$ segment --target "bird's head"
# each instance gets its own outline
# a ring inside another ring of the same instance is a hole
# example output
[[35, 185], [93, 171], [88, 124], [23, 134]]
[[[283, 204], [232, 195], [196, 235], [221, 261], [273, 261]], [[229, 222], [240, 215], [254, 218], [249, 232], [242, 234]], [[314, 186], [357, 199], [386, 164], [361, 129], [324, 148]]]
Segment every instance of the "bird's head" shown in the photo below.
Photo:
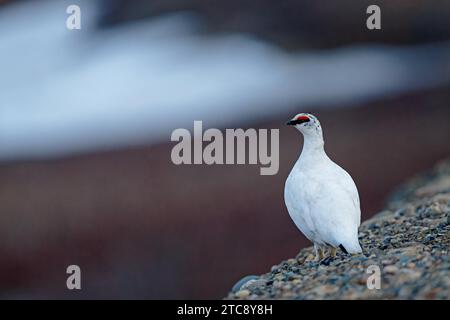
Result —
[[299, 113], [285, 124], [293, 126], [296, 128], [305, 136], [318, 136], [322, 137], [322, 129], [319, 121], [314, 115], [307, 113]]

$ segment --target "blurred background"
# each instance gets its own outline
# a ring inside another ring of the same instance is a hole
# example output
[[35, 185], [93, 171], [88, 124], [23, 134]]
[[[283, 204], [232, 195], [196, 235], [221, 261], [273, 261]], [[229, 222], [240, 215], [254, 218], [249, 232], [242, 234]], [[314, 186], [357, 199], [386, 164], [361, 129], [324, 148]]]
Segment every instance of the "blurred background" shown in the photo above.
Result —
[[[294, 0], [273, 1], [227, 0], [126, 0], [92, 1], [32, 0], [24, 1], [0, 0], [0, 298], [137, 298], [210, 299], [223, 297], [237, 280], [246, 275], [266, 273], [272, 265], [295, 255], [303, 247], [310, 245], [291, 222], [283, 201], [284, 181], [301, 150], [302, 138], [294, 129], [283, 126], [287, 119], [300, 112], [313, 112], [323, 124], [327, 153], [352, 175], [359, 189], [364, 220], [382, 208], [384, 199], [404, 180], [450, 154], [450, 1], [330, 1]], [[177, 128], [193, 129], [193, 120], [203, 120], [203, 128], [280, 128], [280, 170], [276, 176], [260, 176], [259, 165], [173, 165], [170, 158], [170, 133]], [[82, 269], [82, 291], [66, 290], [66, 266], [77, 263]], [[366, 29], [366, 8], [373, 3], [381, 6], [381, 30]], [[73, 3], [81, 7], [81, 30], [66, 29], [67, 7]]]

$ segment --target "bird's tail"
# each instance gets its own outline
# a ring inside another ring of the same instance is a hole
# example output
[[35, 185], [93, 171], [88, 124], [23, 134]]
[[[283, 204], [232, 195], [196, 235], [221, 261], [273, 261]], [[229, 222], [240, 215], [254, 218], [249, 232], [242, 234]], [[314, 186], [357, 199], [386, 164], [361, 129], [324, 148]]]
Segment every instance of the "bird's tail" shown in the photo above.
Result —
[[355, 241], [346, 243], [341, 243], [339, 246], [344, 253], [348, 253], [353, 254], [362, 253], [362, 249], [360, 245], [358, 240]]

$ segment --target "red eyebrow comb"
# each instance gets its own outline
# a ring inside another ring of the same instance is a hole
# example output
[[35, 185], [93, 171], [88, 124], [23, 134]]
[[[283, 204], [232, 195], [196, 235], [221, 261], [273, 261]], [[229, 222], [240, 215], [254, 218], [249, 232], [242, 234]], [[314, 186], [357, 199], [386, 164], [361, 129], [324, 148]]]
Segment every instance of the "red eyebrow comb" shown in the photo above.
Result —
[[302, 115], [300, 116], [299, 116], [294, 120], [308, 120], [306, 121], [310, 120], [309, 117]]

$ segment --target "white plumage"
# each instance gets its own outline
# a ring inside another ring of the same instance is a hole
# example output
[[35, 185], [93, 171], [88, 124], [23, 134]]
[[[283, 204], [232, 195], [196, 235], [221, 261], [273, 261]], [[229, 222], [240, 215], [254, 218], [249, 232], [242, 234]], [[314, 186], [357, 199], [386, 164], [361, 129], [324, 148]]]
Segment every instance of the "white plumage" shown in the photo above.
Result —
[[317, 260], [323, 259], [324, 248], [330, 248], [332, 257], [336, 255], [336, 248], [341, 248], [344, 252], [353, 253], [358, 253], [362, 252], [358, 239], [358, 228], [360, 224], [360, 203], [357, 188], [351, 176], [343, 169], [331, 160], [325, 152], [321, 125], [315, 116], [305, 113], [300, 113], [287, 123], [296, 127], [304, 135], [304, 145], [300, 156], [287, 178], [285, 186], [285, 201], [289, 214], [296, 225], [307, 238], [314, 243]]

